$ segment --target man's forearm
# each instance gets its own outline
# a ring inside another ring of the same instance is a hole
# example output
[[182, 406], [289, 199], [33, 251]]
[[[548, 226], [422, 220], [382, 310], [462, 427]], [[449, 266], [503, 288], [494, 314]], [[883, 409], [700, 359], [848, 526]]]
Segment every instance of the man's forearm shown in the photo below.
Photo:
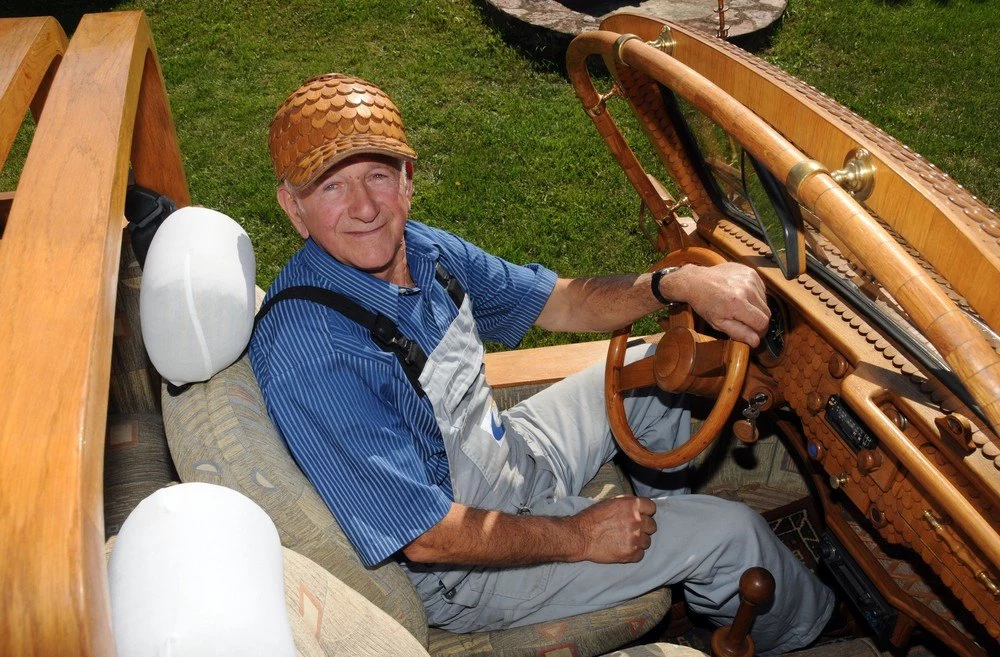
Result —
[[505, 514], [497, 511], [487, 511], [453, 503], [451, 510], [439, 523], [402, 550], [408, 559], [416, 562], [495, 566], [518, 566], [559, 561], [580, 561], [582, 540], [572, 518]]
[[657, 530], [653, 518], [656, 508], [651, 499], [623, 496], [595, 503], [574, 516], [561, 517], [517, 515], [477, 509], [454, 503], [445, 517], [434, 526], [403, 549], [406, 558], [414, 562], [511, 567], [553, 562], [570, 562], [587, 560], [602, 563], [622, 563], [639, 561], [650, 544], [650, 536]]
[[651, 274], [617, 275], [591, 278], [559, 279], [553, 292], [537, 321], [538, 325], [548, 330], [557, 331], [603, 332], [615, 330], [659, 309], [661, 305], [651, 293], [650, 282]]
[[[726, 262], [709, 268], [688, 264], [659, 279], [659, 294], [666, 299], [685, 302], [714, 328], [755, 347], [768, 324], [769, 312], [766, 301], [764, 284], [753, 270], [741, 264]], [[575, 279], [559, 279], [535, 324], [552, 331], [612, 331], [627, 325], [662, 307], [651, 291], [652, 274], [637, 274]]]

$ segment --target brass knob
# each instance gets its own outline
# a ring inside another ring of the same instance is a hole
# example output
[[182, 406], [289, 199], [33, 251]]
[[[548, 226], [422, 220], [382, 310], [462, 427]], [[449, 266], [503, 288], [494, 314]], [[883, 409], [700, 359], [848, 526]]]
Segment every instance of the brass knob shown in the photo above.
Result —
[[808, 394], [806, 400], [807, 407], [814, 415], [824, 408], [824, 402], [819, 393], [814, 391]]
[[850, 478], [845, 474], [840, 474], [838, 475], [831, 475], [829, 479], [830, 486], [835, 489], [845, 488]]
[[844, 167], [830, 172], [830, 177], [860, 202], [868, 198], [873, 191], [877, 169], [874, 159], [866, 149], [857, 148], [851, 150], [847, 155], [844, 162]]

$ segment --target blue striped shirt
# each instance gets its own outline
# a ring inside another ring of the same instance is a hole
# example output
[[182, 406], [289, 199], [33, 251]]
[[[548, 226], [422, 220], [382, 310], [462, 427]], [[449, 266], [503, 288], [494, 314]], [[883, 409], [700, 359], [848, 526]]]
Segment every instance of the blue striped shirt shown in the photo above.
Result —
[[[276, 304], [256, 329], [250, 344], [250, 358], [270, 414], [303, 471], [317, 488], [366, 565], [372, 566], [389, 557], [442, 519], [453, 501], [446, 451], [429, 401], [415, 392], [395, 357], [377, 348], [364, 328], [327, 307], [306, 300], [286, 300]], [[415, 341], [430, 355], [457, 314], [457, 308], [434, 277], [437, 262], [458, 279], [471, 301], [480, 337], [515, 347], [540, 313], [553, 288], [556, 275], [540, 265], [516, 266], [489, 254], [449, 233], [410, 221], [405, 228], [406, 254], [415, 288], [401, 288], [338, 262], [311, 240], [293, 256], [272, 285], [267, 296], [294, 285], [315, 285], [346, 295], [364, 307], [393, 319], [403, 334]]]

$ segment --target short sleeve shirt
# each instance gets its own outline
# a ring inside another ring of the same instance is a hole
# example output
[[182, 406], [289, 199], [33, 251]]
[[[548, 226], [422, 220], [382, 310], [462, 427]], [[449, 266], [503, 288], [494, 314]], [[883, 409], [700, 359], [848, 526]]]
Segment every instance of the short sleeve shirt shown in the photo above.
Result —
[[[307, 300], [289, 299], [277, 303], [254, 330], [249, 355], [271, 416], [297, 462], [324, 499], [365, 564], [372, 567], [395, 553], [445, 517], [453, 499], [447, 455], [430, 402], [413, 388], [395, 357], [377, 347], [366, 329], [328, 307]], [[554, 287], [556, 274], [538, 265], [517, 266], [489, 254], [450, 233], [410, 221], [405, 230], [407, 261], [416, 287], [402, 288], [340, 263], [310, 239], [291, 259], [270, 288], [269, 297], [290, 286], [317, 285], [348, 297], [371, 312], [383, 314], [430, 355], [457, 314], [455, 304], [434, 276], [438, 262], [457, 279], [470, 299], [480, 337], [515, 347], [536, 319]]]

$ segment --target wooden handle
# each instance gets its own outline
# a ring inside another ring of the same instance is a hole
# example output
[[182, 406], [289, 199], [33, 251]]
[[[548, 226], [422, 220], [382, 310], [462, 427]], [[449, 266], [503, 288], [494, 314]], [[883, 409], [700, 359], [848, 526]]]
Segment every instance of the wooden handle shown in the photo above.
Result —
[[740, 604], [732, 625], [728, 627], [721, 627], [713, 632], [711, 643], [713, 657], [752, 657], [755, 649], [754, 643], [749, 634], [754, 621], [760, 609], [771, 602], [775, 589], [775, 580], [769, 571], [761, 567], [753, 567], [744, 572], [739, 581]]

